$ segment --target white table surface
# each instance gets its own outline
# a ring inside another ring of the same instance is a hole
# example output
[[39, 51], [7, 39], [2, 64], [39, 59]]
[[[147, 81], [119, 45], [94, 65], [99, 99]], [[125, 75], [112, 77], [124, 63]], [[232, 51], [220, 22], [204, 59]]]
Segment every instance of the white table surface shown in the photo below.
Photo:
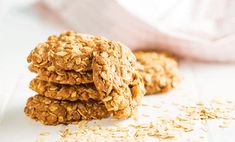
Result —
[[[26, 57], [36, 44], [46, 39], [48, 35], [61, 32], [63, 29], [41, 19], [39, 14], [31, 8], [34, 1], [26, 0], [16, 1], [18, 0], [0, 0], [0, 69], [0, 142], [17, 141], [35, 141], [40, 132], [46, 129], [49, 131], [56, 131], [62, 126], [52, 127], [44, 126], [30, 120], [24, 116], [23, 109], [26, 99], [34, 93], [28, 89], [28, 83], [33, 75], [27, 69]], [[202, 63], [190, 61], [182, 61], [180, 69], [185, 79], [177, 89], [164, 96], [160, 96], [146, 97], [143, 102], [147, 102], [153, 99], [160, 100], [175, 100], [176, 97], [180, 102], [180, 94], [188, 95], [190, 99], [195, 101], [200, 100], [209, 100], [216, 97], [226, 98], [235, 101], [235, 64]], [[202, 141], [217, 142], [225, 141], [231, 142], [235, 142], [235, 137], [234, 133], [235, 129], [235, 124], [234, 120], [229, 127], [222, 129], [218, 127], [220, 120], [216, 120], [207, 122], [208, 131], [204, 134], [206, 138]], [[200, 131], [196, 131], [192, 134], [196, 137]], [[183, 142], [185, 139], [181, 138]]]

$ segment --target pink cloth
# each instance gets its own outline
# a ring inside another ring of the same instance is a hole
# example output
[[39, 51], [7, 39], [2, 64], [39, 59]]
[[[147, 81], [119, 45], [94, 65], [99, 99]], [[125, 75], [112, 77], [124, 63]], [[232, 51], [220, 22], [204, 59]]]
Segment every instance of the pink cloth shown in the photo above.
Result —
[[[202, 1], [198, 0], [168, 0], [169, 3], [162, 4], [158, 3], [154, 5], [153, 1], [147, 1], [138, 7], [137, 3], [135, 8], [131, 3], [125, 5], [126, 1], [118, 3], [118, 1], [102, 0], [41, 0], [38, 4], [39, 7], [44, 16], [67, 29], [72, 29], [78, 32], [104, 36], [115, 40], [119, 40], [134, 50], [137, 49], [151, 49], [166, 50], [182, 57], [206, 61], [217, 61], [230, 62], [235, 61], [235, 23], [234, 16], [235, 2], [228, 0], [223, 1], [215, 0], [206, 0]], [[160, 11], [154, 10], [165, 6], [165, 10]]]

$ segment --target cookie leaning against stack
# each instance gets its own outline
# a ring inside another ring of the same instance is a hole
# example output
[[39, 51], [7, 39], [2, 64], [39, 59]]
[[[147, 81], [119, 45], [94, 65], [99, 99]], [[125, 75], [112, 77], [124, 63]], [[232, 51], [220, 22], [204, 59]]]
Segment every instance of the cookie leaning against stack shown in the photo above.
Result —
[[56, 124], [67, 124], [86, 119], [99, 119], [111, 116], [118, 118], [128, 118], [134, 113], [136, 108], [140, 103], [145, 93], [143, 81], [136, 68], [136, 59], [132, 52], [125, 46], [118, 42], [109, 40], [102, 37], [97, 37], [89, 35], [79, 34], [72, 32], [65, 32], [58, 36], [50, 36], [46, 42], [40, 44], [32, 51], [28, 57], [29, 66], [29, 70], [37, 74], [37, 77], [31, 81], [30, 86], [31, 89], [39, 94], [30, 98], [29, 98], [25, 108], [25, 112], [28, 116], [45, 124], [55, 125]]

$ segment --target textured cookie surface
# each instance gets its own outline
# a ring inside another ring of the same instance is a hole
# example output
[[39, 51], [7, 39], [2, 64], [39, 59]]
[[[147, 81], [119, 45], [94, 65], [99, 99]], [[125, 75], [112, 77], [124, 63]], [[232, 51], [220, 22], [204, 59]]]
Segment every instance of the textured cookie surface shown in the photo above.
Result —
[[95, 47], [94, 55], [92, 63], [93, 73], [93, 80], [96, 87], [99, 93], [106, 97], [102, 100], [106, 106], [108, 111], [114, 111], [114, 117], [121, 118], [126, 118], [131, 116], [134, 111], [136, 107], [141, 101], [145, 91], [142, 79], [136, 70], [136, 59], [132, 52], [126, 47], [120, 43], [108, 40], [104, 41], [100, 39], [100, 46]]
[[173, 89], [174, 88], [179, 84], [180, 80], [179, 74], [178, 71], [178, 64], [176, 60], [174, 58], [162, 53], [152, 52], [143, 52], [139, 51], [134, 53], [137, 59], [138, 65], [137, 67], [139, 72], [143, 78], [146, 90], [146, 94], [148, 95], [158, 93], [166, 92]]
[[38, 66], [46, 68], [48, 67], [57, 69], [62, 70], [73, 70], [77, 72], [91, 70], [92, 55], [93, 49], [96, 45], [96, 41], [94, 36], [82, 34], [77, 34], [73, 32], [66, 32], [64, 33], [63, 33], [58, 36], [50, 36], [46, 42], [40, 44], [32, 51], [31, 52], [27, 59], [29, 63], [38, 65]]
[[82, 120], [99, 119], [105, 118], [110, 116], [110, 113], [107, 111], [105, 106], [101, 103], [94, 101], [84, 102], [80, 101], [74, 102], [64, 101], [60, 101], [52, 99], [38, 95], [32, 97], [30, 97], [27, 102], [24, 112], [31, 118], [41, 122], [44, 124], [50, 125], [65, 124], [69, 124], [74, 122], [78, 122]]
[[71, 71], [57, 70], [52, 70], [49, 68], [41, 68], [34, 64], [32, 64], [28, 67], [30, 71], [38, 74], [37, 78], [41, 80], [62, 84], [71, 84], [69, 85], [77, 84], [75, 85], [81, 84], [92, 83], [93, 81], [92, 75], [92, 71], [80, 72]]
[[87, 101], [90, 99], [96, 100], [100, 100], [101, 98], [93, 83], [89, 84], [75, 85], [65, 85], [53, 83], [51, 83], [37, 79], [33, 79], [30, 83], [30, 88], [39, 94], [53, 99], [62, 100], [76, 101], [79, 100]]

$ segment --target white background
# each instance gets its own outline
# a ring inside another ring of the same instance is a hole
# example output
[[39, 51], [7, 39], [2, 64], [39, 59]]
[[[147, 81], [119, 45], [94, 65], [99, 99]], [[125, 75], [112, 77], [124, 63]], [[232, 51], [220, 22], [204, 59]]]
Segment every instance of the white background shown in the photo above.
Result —
[[[22, 109], [27, 97], [33, 95], [33, 92], [28, 90], [28, 81], [32, 78], [31, 75], [27, 69], [27, 65], [26, 58], [30, 51], [38, 43], [45, 40], [49, 34], [57, 34], [64, 30], [51, 23], [44, 21], [38, 12], [33, 9], [34, 1], [24, 0], [0, 0], [0, 137], [0, 141], [10, 141], [14, 140], [23, 141], [30, 141], [35, 140], [41, 129], [47, 128], [37, 123], [33, 123], [31, 129], [30, 127], [32, 122], [24, 116]], [[194, 94], [201, 100], [208, 100], [216, 96], [232, 99], [235, 103], [235, 64], [198, 63], [190, 61], [183, 61], [183, 68], [181, 65], [181, 70], [185, 76], [185, 80], [191, 83], [194, 89], [187, 88], [187, 82], [182, 84], [180, 88], [186, 92], [188, 96]], [[207, 132], [205, 141], [216, 142], [226, 141], [235, 142], [235, 137], [234, 133], [235, 129], [235, 125], [234, 121], [229, 128], [224, 129], [218, 128], [219, 121], [212, 121], [207, 124], [209, 131]], [[168, 95], [167, 99], [173, 100], [170, 95], [174, 94], [174, 92]], [[17, 113], [12, 114], [15, 111], [8, 111], [17, 108]], [[49, 128], [53, 132], [53, 127]], [[25, 131], [28, 133], [21, 134]], [[143, 101], [148, 101], [148, 98]], [[160, 97], [155, 96], [156, 99]], [[180, 90], [178, 87], [178, 93]], [[23, 94], [25, 93], [31, 93], [29, 94]]]

